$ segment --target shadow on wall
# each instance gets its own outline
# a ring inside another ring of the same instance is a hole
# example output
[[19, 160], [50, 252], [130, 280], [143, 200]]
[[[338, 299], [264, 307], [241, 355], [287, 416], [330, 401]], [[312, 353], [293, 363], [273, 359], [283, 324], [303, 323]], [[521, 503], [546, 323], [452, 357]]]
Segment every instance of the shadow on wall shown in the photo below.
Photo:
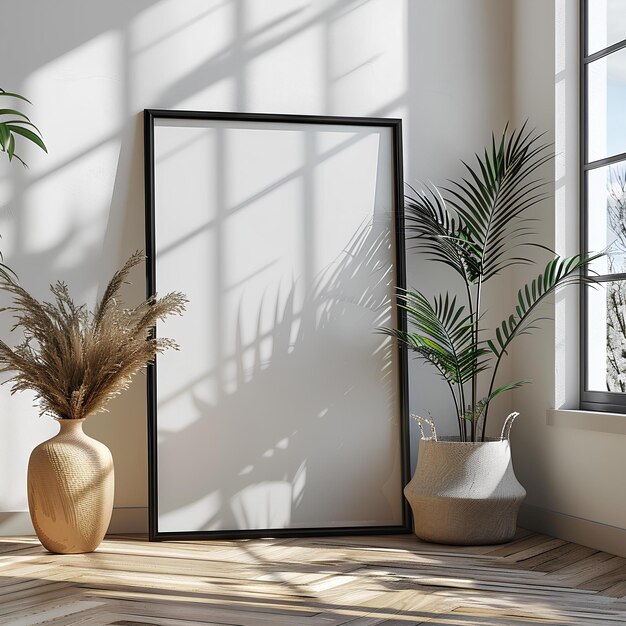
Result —
[[[278, 294], [274, 308], [274, 319], [270, 331], [262, 331], [261, 309], [271, 296], [265, 290], [257, 318], [257, 334], [251, 342], [243, 340], [241, 301], [235, 326], [237, 332], [234, 371], [226, 361], [218, 365], [222, 372], [206, 372], [197, 378], [227, 381], [218, 403], [207, 402], [195, 391], [193, 382], [177, 393], [192, 395], [195, 420], [179, 431], [159, 430], [159, 531], [166, 531], [327, 526], [331, 514], [335, 525], [401, 525], [400, 460], [397, 383], [392, 343], [384, 336], [371, 337], [375, 325], [388, 324], [393, 308], [388, 294], [394, 271], [386, 260], [392, 247], [388, 227], [378, 223], [361, 228], [340, 259], [307, 289], [297, 282], [290, 285], [286, 298]], [[370, 369], [364, 378], [362, 366], [354, 369], [354, 333], [363, 333], [361, 361]], [[161, 399], [160, 410], [170, 416], [176, 395]], [[320, 354], [328, 356], [328, 369], [319, 369]], [[337, 362], [345, 354], [345, 363]]]
[[[403, 52], [401, 40], [389, 36], [388, 29], [403, 30], [398, 19], [386, 19], [390, 12], [388, 0], [348, 0], [339, 2], [219, 0], [179, 3], [168, 0], [112, 0], [105, 5], [94, 1], [60, 0], [53, 5], [27, 0], [2, 8], [10, 27], [2, 39], [6, 50], [20, 50], [2, 70], [2, 86], [28, 95], [35, 104], [33, 111], [51, 153], [44, 158], [33, 153], [29, 172], [0, 169], [0, 231], [5, 237], [1, 243], [8, 262], [35, 295], [44, 296], [48, 284], [60, 277], [67, 281], [78, 300], [94, 300], [99, 289], [132, 251], [143, 247], [143, 140], [139, 112], [144, 108], [192, 108], [209, 110], [274, 111], [297, 113], [387, 115], [404, 105], [404, 78], [396, 66]], [[144, 381], [140, 376], [128, 392], [110, 405], [111, 414], [89, 420], [88, 431], [111, 447], [117, 464], [116, 506], [145, 505], [146, 441]], [[10, 473], [27, 462], [28, 450], [48, 432], [12, 423], [5, 426], [7, 449], [0, 449], [0, 469]], [[19, 481], [0, 493], [0, 508], [25, 508]], [[30, 399], [14, 397], [5, 401], [6, 414], [35, 414], [29, 407]], [[144, 296], [143, 281], [137, 281], [125, 294], [130, 302]], [[0, 320], [1, 335], [9, 338], [8, 321]], [[400, 18], [403, 2], [393, 5]], [[371, 89], [372, 74], [376, 79], [379, 89]]]
[[[31, 170], [0, 169], [0, 248], [34, 295], [43, 296], [50, 282], [64, 277], [78, 299], [92, 299], [130, 252], [143, 247], [143, 167], [140, 111], [146, 108], [180, 108], [348, 115], [404, 115], [410, 170], [413, 176], [443, 180], [454, 175], [459, 146], [478, 147], [493, 127], [501, 127], [509, 114], [510, 60], [505, 53], [511, 3], [497, 0], [460, 3], [456, 0], [318, 0], [132, 0], [61, 0], [51, 3], [22, 0], [1, 8], [8, 24], [1, 41], [5, 51], [17, 51], [3, 67], [0, 85], [27, 95], [36, 103], [32, 114], [44, 134], [50, 155], [26, 154]], [[109, 406], [112, 413], [89, 421], [88, 431], [110, 446], [117, 464], [116, 506], [143, 506], [146, 502], [146, 441], [144, 381], [140, 376], [128, 392]], [[29, 450], [48, 433], [38, 425], [32, 429], [30, 398], [1, 397], [3, 439], [0, 443], [0, 474], [23, 477], [0, 485], [0, 510], [25, 509], [25, 468]], [[448, 410], [447, 389], [430, 375], [417, 378], [413, 369], [413, 409], [443, 415]], [[416, 284], [434, 286], [442, 277], [421, 267], [411, 254], [409, 272]], [[129, 302], [144, 295], [143, 280], [127, 291]], [[8, 322], [0, 318], [0, 333], [9, 340]]]

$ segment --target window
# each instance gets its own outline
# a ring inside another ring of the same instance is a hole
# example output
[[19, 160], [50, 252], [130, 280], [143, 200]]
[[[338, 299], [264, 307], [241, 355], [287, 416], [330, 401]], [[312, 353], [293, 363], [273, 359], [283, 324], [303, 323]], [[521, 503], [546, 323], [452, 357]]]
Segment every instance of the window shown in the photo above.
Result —
[[581, 408], [587, 409], [626, 412], [626, 0], [581, 0], [581, 212], [582, 249], [593, 251], [608, 250], [607, 256], [594, 262], [590, 268], [600, 282], [597, 286], [582, 288], [581, 377]]

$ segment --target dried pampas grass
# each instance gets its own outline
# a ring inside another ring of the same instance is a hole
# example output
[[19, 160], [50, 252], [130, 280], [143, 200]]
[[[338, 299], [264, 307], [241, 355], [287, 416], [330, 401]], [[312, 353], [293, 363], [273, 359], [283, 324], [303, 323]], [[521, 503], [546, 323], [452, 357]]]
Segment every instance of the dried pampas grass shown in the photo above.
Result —
[[25, 390], [35, 390], [41, 414], [49, 414], [62, 419], [80, 419], [104, 410], [108, 401], [128, 387], [134, 375], [159, 353], [169, 348], [179, 349], [172, 339], [155, 338], [152, 332], [157, 322], [173, 314], [181, 315], [185, 308], [186, 298], [181, 293], [171, 293], [159, 298], [153, 296], [131, 310], [124, 307], [117, 297], [131, 269], [144, 260], [143, 254], [137, 251], [112, 278], [101, 300], [92, 313], [84, 305], [76, 306], [71, 298], [66, 283], [58, 282], [50, 287], [54, 297], [54, 303], [40, 302], [14, 281], [5, 277], [0, 283], [1, 287], [13, 295], [13, 306], [6, 307], [1, 311], [12, 311], [16, 320], [13, 329], [22, 328], [25, 340], [13, 349], [0, 340], [0, 372], [16, 372], [7, 382], [12, 383], [11, 394]]

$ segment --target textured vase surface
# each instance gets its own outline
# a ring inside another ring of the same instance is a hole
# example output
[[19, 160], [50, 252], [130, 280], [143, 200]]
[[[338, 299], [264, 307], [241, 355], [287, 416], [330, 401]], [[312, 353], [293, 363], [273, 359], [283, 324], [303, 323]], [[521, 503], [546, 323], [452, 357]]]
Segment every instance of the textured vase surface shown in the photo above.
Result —
[[512, 540], [515, 535], [519, 508], [527, 493], [516, 478], [513, 470], [509, 440], [502, 440], [473, 443], [467, 442], [420, 439], [418, 462], [413, 478], [405, 488], [404, 493], [413, 511], [415, 535], [428, 542], [458, 545], [482, 545], [502, 543]]
[[43, 546], [51, 552], [64, 554], [93, 552], [101, 542], [109, 526], [113, 506], [114, 486], [113, 456], [104, 444], [83, 433], [83, 420], [60, 419], [60, 433], [36, 447], [31, 454], [28, 467], [28, 496], [30, 515], [37, 535]]

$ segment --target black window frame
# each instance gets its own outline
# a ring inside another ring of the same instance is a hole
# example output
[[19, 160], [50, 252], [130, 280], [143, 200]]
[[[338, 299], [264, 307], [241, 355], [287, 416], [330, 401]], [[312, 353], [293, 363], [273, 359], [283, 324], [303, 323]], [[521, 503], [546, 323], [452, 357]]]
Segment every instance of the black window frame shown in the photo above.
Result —
[[[626, 160], [626, 152], [598, 160], [588, 161], [588, 94], [587, 69], [592, 62], [608, 56], [613, 53], [626, 48], [626, 38], [591, 54], [587, 54], [588, 40], [588, 8], [589, 0], [580, 0], [579, 8], [580, 20], [579, 50], [580, 60], [579, 67], [580, 71], [579, 86], [580, 95], [579, 114], [579, 167], [580, 243], [582, 251], [589, 251], [588, 234], [587, 172]], [[588, 308], [587, 287], [581, 285], [580, 292], [580, 409], [584, 410], [626, 413], [626, 393], [588, 390]], [[626, 273], [600, 275], [593, 277], [600, 282], [626, 280]]]

